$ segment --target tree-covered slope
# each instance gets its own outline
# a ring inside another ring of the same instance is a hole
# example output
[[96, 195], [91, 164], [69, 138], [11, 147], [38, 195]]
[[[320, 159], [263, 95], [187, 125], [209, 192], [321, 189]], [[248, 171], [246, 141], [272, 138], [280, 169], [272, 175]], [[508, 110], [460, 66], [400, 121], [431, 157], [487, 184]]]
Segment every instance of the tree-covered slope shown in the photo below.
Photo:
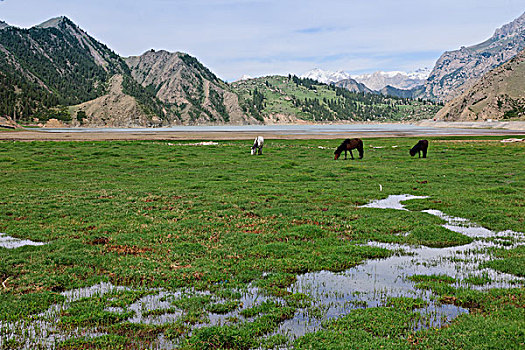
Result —
[[136, 98], [144, 113], [163, 116], [162, 108], [143, 88], [131, 79], [128, 67], [120, 57], [106, 46], [90, 36], [66, 17], [58, 17], [28, 29], [5, 26], [0, 32], [0, 96], [0, 115], [6, 115], [18, 120], [26, 120], [32, 117], [37, 117], [44, 120], [57, 115], [49, 108], [63, 106], [52, 110], [60, 110], [59, 119], [69, 120], [71, 117], [63, 107], [79, 104], [94, 99], [105, 94], [109, 85], [109, 81], [116, 73], [124, 76], [124, 92]]
[[104, 84], [113, 74], [124, 71], [125, 66], [119, 56], [92, 38], [67, 18], [61, 17], [29, 29], [22, 29], [14, 27], [8, 27], [0, 31], [0, 78], [3, 86], [1, 99], [5, 102], [0, 105], [0, 113], [23, 118], [31, 115], [43, 107], [49, 107], [57, 105], [71, 105], [95, 98], [104, 92]]
[[262, 121], [274, 121], [293, 120], [290, 116], [303, 120], [316, 122], [337, 121], [371, 121], [408, 120], [430, 118], [441, 108], [432, 102], [372, 94], [352, 92], [336, 86], [323, 84], [311, 79], [305, 79], [294, 76], [269, 76], [261, 78], [241, 81], [231, 84], [239, 96], [243, 110]]

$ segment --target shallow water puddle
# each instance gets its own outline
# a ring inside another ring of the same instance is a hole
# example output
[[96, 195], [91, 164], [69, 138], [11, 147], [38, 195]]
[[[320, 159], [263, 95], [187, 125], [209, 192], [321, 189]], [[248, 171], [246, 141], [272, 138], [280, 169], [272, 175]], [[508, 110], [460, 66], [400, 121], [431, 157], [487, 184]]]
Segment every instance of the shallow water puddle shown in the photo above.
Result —
[[0, 348], [5, 347], [7, 341], [15, 341], [20, 344], [22, 349], [49, 348], [55, 348], [58, 343], [67, 339], [77, 337], [97, 337], [104, 334], [78, 327], [73, 329], [68, 330], [67, 334], [62, 333], [57, 326], [58, 320], [58, 316], [62, 311], [67, 310], [72, 302], [85, 298], [90, 298], [96, 296], [100, 296], [115, 291], [131, 290], [126, 287], [116, 287], [109, 283], [101, 283], [93, 286], [67, 291], [60, 293], [65, 299], [64, 303], [52, 305], [49, 309], [35, 316], [31, 321], [5, 322], [0, 321]]
[[470, 222], [466, 219], [462, 218], [449, 216], [445, 214], [438, 210], [423, 210], [422, 212], [430, 214], [438, 217], [442, 219], [448, 223], [441, 226], [455, 232], [460, 233], [473, 238], [480, 237], [486, 238], [493, 237], [506, 237], [520, 239], [524, 238], [524, 234], [519, 232], [515, 232], [511, 230], [507, 230], [499, 232], [495, 232]]
[[[315, 300], [314, 304], [324, 312], [321, 318], [310, 318], [307, 310], [300, 310], [293, 319], [285, 321], [278, 332], [292, 337], [297, 337], [320, 329], [322, 320], [340, 317], [357, 308], [384, 306], [390, 297], [402, 297], [421, 298], [428, 303], [428, 307], [418, 310], [424, 317], [414, 328], [440, 327], [462, 313], [468, 313], [468, 309], [435, 302], [431, 292], [415, 288], [416, 283], [407, 278], [416, 275], [446, 275], [456, 279], [455, 287], [466, 286], [463, 280], [473, 276], [490, 278], [490, 282], [481, 286], [468, 286], [475, 289], [506, 288], [514, 287], [516, 282], [523, 283], [525, 279], [486, 268], [480, 269], [480, 264], [491, 259], [490, 255], [483, 252], [488, 248], [503, 247], [495, 243], [477, 240], [467, 245], [443, 248], [369, 242], [368, 245], [403, 252], [384, 259], [370, 260], [358, 266], [339, 273], [323, 271], [299, 275], [296, 282], [289, 288], [290, 292], [307, 294]], [[523, 240], [524, 234], [512, 231], [494, 232], [475, 224], [470, 223], [467, 219], [448, 216], [437, 210], [426, 210], [422, 212], [437, 216], [447, 222], [442, 226], [452, 231], [464, 234], [472, 238], [509, 237]], [[391, 195], [385, 199], [374, 201], [361, 207], [370, 208], [406, 210], [401, 202], [413, 199], [424, 199], [429, 197], [406, 195]], [[509, 249], [524, 243], [518, 243], [504, 248]]]
[[[66, 332], [58, 327], [61, 313], [70, 308], [72, 302], [87, 298], [100, 297], [108, 293], [132, 291], [139, 291], [128, 287], [118, 286], [103, 282], [93, 286], [59, 293], [66, 298], [63, 303], [53, 305], [46, 311], [37, 315], [30, 321], [22, 321], [9, 323], [0, 321], [0, 348], [4, 347], [9, 340], [18, 342], [22, 349], [47, 348], [55, 348], [57, 344], [68, 339], [82, 337], [95, 338], [106, 334], [86, 327], [70, 329]], [[161, 289], [148, 289], [144, 291], [149, 293], [126, 307], [107, 307], [104, 311], [121, 314], [132, 311], [133, 315], [124, 321], [138, 324], [161, 325], [176, 322], [184, 312], [173, 306], [172, 301], [185, 297], [210, 295], [210, 293], [191, 290], [172, 292], [165, 291]], [[243, 309], [250, 308], [270, 298], [261, 294], [257, 288], [250, 287], [243, 291], [239, 291], [241, 295], [239, 302]], [[226, 324], [230, 317], [240, 317], [241, 308], [225, 314], [210, 314], [207, 322], [194, 325], [193, 329], [209, 326]], [[176, 347], [176, 342], [170, 341], [161, 333], [152, 348], [159, 349], [172, 349]], [[149, 313], [156, 310], [167, 310], [163, 313], [150, 315]], [[220, 302], [224, 300], [214, 300]]]
[[404, 194], [405, 195], [390, 195], [385, 199], [373, 201], [360, 207], [369, 208], [392, 209], [403, 210], [407, 210], [401, 203], [401, 202], [413, 199], [425, 199], [429, 196], [416, 196]]
[[[457, 279], [453, 286], [466, 286], [465, 279], [474, 276], [488, 277], [491, 281], [481, 286], [468, 285], [469, 288], [481, 289], [514, 287], [523, 284], [525, 279], [488, 269], [480, 269], [480, 264], [491, 259], [486, 249], [503, 246], [484, 240], [491, 237], [507, 237], [519, 242], [505, 248], [509, 249], [525, 243], [523, 233], [510, 231], [494, 232], [461, 218], [448, 216], [438, 210], [424, 210], [426, 214], [438, 216], [446, 222], [442, 226], [452, 231], [464, 234], [475, 239], [471, 244], [445, 248], [435, 248], [371, 242], [367, 245], [395, 251], [396, 255], [383, 259], [371, 260], [341, 273], [323, 271], [296, 276], [297, 280], [288, 290], [294, 293], [304, 293], [313, 299], [311, 307], [298, 310], [292, 319], [284, 321], [274, 334], [285, 334], [292, 339], [322, 328], [321, 321], [343, 316], [358, 308], [385, 306], [392, 297], [420, 298], [427, 302], [427, 306], [417, 310], [422, 316], [411, 325], [416, 329], [441, 326], [463, 313], [468, 313], [468, 309], [436, 302], [431, 291], [418, 289], [408, 277], [416, 275], [446, 275]], [[101, 283], [94, 286], [60, 293], [66, 298], [64, 303], [53, 306], [30, 322], [0, 323], [0, 348], [6, 340], [15, 339], [23, 344], [25, 349], [31, 349], [37, 346], [54, 347], [57, 343], [73, 337], [97, 337], [103, 335], [94, 329], [76, 328], [65, 333], [56, 326], [61, 312], [68, 309], [72, 303], [83, 298], [90, 298], [112, 292], [134, 291], [130, 288]], [[133, 315], [126, 321], [134, 323], [160, 325], [175, 322], [185, 313], [173, 306], [172, 301], [184, 297], [210, 295], [210, 293], [191, 290], [170, 292], [159, 289], [150, 289], [146, 295], [124, 308], [108, 308], [104, 311], [120, 314], [132, 311]], [[209, 313], [208, 321], [195, 325], [193, 329], [209, 326], [227, 324], [231, 318], [237, 318], [241, 321], [246, 320], [239, 312], [269, 300], [282, 301], [266, 296], [257, 288], [248, 285], [238, 300], [241, 307], [226, 314]], [[397, 195], [369, 203], [362, 207], [406, 210], [401, 202], [412, 199], [423, 199], [428, 197], [405, 195]], [[177, 345], [161, 334], [152, 348], [161, 349], [173, 349]], [[214, 298], [214, 302], [222, 302], [221, 298]], [[150, 312], [155, 310], [161, 310], [155, 314]]]
[[40, 242], [36, 242], [29, 240], [24, 240], [8, 236], [4, 233], [0, 233], [0, 247], [10, 249], [15, 249], [24, 246], [39, 246], [47, 244], [48, 243]]

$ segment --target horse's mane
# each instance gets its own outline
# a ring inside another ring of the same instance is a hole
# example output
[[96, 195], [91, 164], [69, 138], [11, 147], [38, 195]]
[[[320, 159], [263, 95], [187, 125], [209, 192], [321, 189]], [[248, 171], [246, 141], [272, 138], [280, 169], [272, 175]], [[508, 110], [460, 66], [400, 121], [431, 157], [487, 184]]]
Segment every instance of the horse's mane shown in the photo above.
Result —
[[339, 147], [335, 150], [334, 154], [341, 154], [344, 150], [346, 146], [348, 140], [344, 140], [346, 141], [343, 141]]

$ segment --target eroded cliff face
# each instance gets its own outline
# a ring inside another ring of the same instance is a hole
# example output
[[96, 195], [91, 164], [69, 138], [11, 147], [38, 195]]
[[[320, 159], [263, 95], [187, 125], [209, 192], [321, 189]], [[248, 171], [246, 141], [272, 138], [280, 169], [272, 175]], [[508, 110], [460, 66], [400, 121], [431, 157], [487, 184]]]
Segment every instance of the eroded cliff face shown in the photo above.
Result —
[[172, 53], [165, 51], [152, 51], [147, 52], [140, 56], [135, 56], [124, 59], [130, 68], [133, 78], [144, 87], [154, 92], [158, 99], [175, 108], [181, 123], [186, 124], [206, 124], [213, 123], [220, 124], [224, 123], [233, 124], [257, 124], [256, 120], [244, 113], [239, 103], [238, 97], [227, 84], [218, 78], [195, 58], [183, 53]]
[[487, 73], [463, 93], [446, 104], [437, 114], [436, 118], [448, 121], [461, 121], [484, 120], [491, 119], [495, 120], [508, 119], [525, 119], [525, 50], [522, 50], [519, 54], [509, 61]]
[[448, 101], [455, 97], [460, 95], [475, 84], [477, 80], [487, 72], [510, 60], [525, 48], [525, 13], [512, 22], [496, 30], [495, 34], [488, 40], [480, 44], [468, 47], [463, 47], [459, 50], [446, 52], [439, 58], [436, 64], [423, 88], [415, 97], [438, 100], [439, 101]]

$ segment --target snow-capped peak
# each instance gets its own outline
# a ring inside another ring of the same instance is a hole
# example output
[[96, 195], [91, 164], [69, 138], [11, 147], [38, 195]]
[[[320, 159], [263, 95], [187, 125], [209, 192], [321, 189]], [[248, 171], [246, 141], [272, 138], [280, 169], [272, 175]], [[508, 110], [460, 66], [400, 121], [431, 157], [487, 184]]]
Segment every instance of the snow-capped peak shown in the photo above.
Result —
[[300, 75], [301, 78], [307, 78], [319, 81], [320, 82], [328, 84], [351, 78], [351, 76], [348, 72], [340, 71], [335, 72], [333, 71], [327, 71], [317, 68], [311, 70]]
[[244, 74], [245, 75], [242, 75], [240, 79], [237, 80], [240, 81], [241, 81], [253, 79], [254, 78], [248, 75]]
[[410, 89], [423, 84], [430, 74], [431, 68], [425, 67], [412, 72], [396, 71], [377, 71], [373, 73], [357, 75], [352, 75], [344, 71], [328, 71], [317, 68], [311, 70], [300, 75], [301, 78], [308, 78], [328, 84], [337, 82], [348, 79], [353, 79], [360, 83], [362, 83], [372, 90], [378, 91], [388, 85], [402, 89]]

